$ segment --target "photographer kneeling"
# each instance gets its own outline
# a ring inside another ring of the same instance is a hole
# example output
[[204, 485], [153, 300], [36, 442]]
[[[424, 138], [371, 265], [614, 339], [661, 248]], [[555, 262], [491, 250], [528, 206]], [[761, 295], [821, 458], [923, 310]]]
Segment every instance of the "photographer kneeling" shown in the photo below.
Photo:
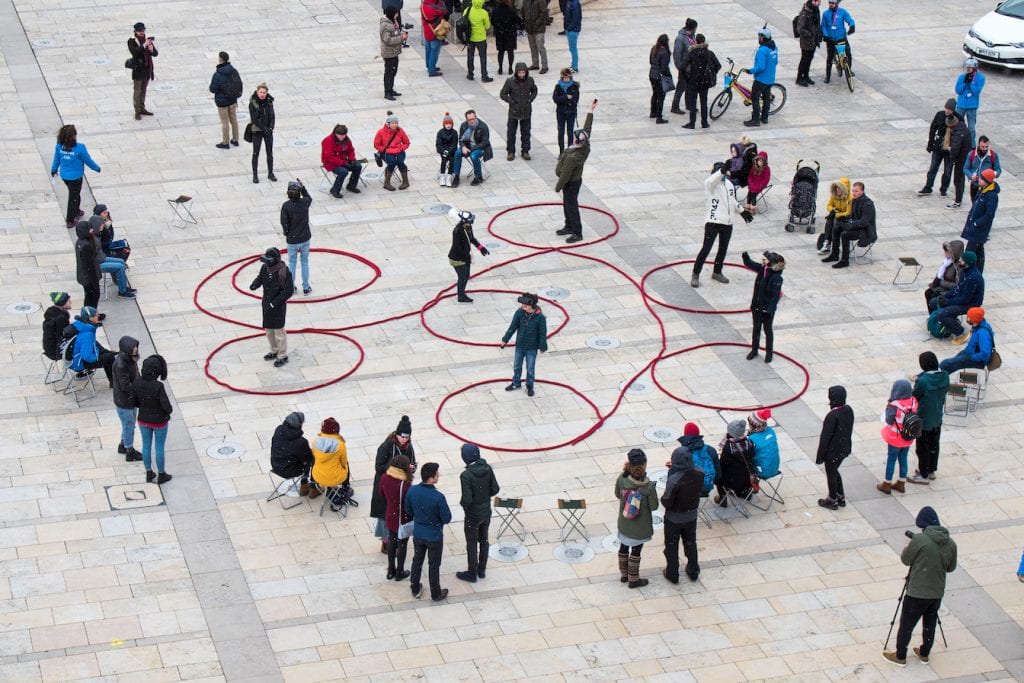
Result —
[[896, 652], [883, 651], [883, 658], [901, 667], [906, 666], [907, 649], [916, 623], [923, 618], [922, 646], [913, 650], [922, 662], [928, 662], [935, 635], [939, 609], [946, 585], [946, 574], [955, 570], [957, 562], [957, 547], [946, 528], [941, 526], [937, 513], [928, 505], [919, 510], [915, 524], [923, 531], [919, 533], [906, 532], [909, 540], [901, 555], [901, 561], [910, 568], [904, 588], [905, 594], [896, 645]]

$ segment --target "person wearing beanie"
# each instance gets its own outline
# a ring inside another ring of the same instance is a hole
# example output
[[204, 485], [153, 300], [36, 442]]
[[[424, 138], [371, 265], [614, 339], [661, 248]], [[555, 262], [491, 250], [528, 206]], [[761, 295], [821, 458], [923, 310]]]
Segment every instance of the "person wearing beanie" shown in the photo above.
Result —
[[83, 305], [94, 308], [98, 306], [101, 294], [100, 283], [102, 276], [100, 268], [103, 258], [98, 241], [89, 222], [82, 219], [75, 226], [77, 239], [75, 243], [76, 271], [76, 280], [83, 288]]
[[276, 116], [274, 106], [274, 97], [270, 95], [268, 85], [265, 82], [258, 84], [249, 101], [249, 110], [253, 151], [251, 160], [253, 184], [258, 184], [258, 163], [261, 146], [265, 144], [268, 179], [275, 183], [277, 179], [274, 173], [273, 142], [273, 133], [276, 123]]
[[[912, 386], [908, 380], [901, 379], [894, 382], [883, 414], [884, 422], [880, 433], [887, 446], [887, 458], [884, 481], [875, 486], [880, 492], [891, 495], [892, 490], [905, 494], [905, 483], [908, 473], [907, 458], [912, 439], [906, 439], [901, 433], [904, 421], [908, 413], [917, 413], [919, 408], [917, 398], [912, 395]], [[894, 472], [897, 461], [899, 465], [898, 478], [893, 482]]]
[[420, 469], [421, 483], [411, 487], [406, 497], [405, 502], [413, 517], [414, 554], [411, 566], [410, 587], [413, 598], [420, 598], [423, 591], [421, 576], [424, 559], [428, 561], [428, 579], [432, 601], [437, 602], [442, 601], [448, 596], [448, 589], [441, 589], [439, 576], [444, 544], [444, 526], [451, 521], [452, 516], [444, 494], [436, 489], [439, 478], [439, 467], [437, 463], [427, 462]]
[[965, 121], [969, 132], [970, 147], [974, 147], [976, 135], [976, 124], [977, 112], [980, 105], [980, 96], [986, 81], [985, 75], [978, 70], [978, 60], [972, 57], [964, 59], [964, 72], [958, 75], [954, 89], [957, 96], [957, 103], [956, 114]]
[[695, 467], [691, 451], [682, 444], [673, 451], [661, 501], [664, 506], [664, 555], [667, 563], [662, 575], [673, 584], [679, 583], [679, 562], [678, 545], [681, 537], [686, 560], [685, 572], [691, 581], [696, 581], [700, 572], [696, 534], [697, 521], [705, 477], [705, 471]]
[[959, 261], [965, 250], [965, 243], [961, 240], [951, 240], [942, 243], [943, 259], [933, 279], [925, 291], [924, 296], [929, 315], [937, 310], [937, 297], [950, 291], [956, 286], [959, 275]]
[[590, 138], [592, 131], [594, 113], [598, 104], [595, 98], [591, 103], [582, 128], [574, 129], [570, 145], [561, 152], [556, 163], [555, 171], [557, 178], [554, 190], [562, 195], [564, 227], [556, 231], [556, 235], [567, 236], [566, 243], [572, 244], [582, 240], [582, 224], [579, 211], [578, 198], [585, 166], [591, 150]]
[[[694, 467], [703, 472], [704, 478], [701, 490], [701, 497], [707, 497], [719, 481], [721, 470], [720, 460], [716, 449], [706, 444], [697, 424], [690, 422], [684, 426], [683, 435], [676, 441], [689, 452], [694, 463]], [[671, 467], [671, 461], [666, 463], [666, 467]]]
[[309, 282], [309, 258], [311, 239], [311, 232], [309, 218], [309, 210], [313, 200], [301, 179], [297, 179], [288, 183], [286, 201], [281, 205], [280, 218], [283, 233], [286, 239], [288, 254], [288, 269], [294, 277], [298, 274], [296, 270], [297, 260], [301, 254], [302, 284], [303, 294], [307, 296], [313, 291]]
[[124, 240], [115, 240], [115, 230], [112, 221], [112, 217], [107, 205], [101, 203], [94, 207], [93, 215], [102, 219], [99, 229], [98, 236], [103, 255], [109, 258], [117, 259], [126, 263], [131, 251], [130, 245]]
[[934, 182], [940, 165], [943, 166], [942, 181], [940, 185], [940, 196], [946, 196], [952, 174], [952, 160], [947, 133], [946, 119], [954, 114], [956, 107], [956, 99], [950, 98], [945, 102], [944, 107], [935, 113], [929, 128], [926, 150], [931, 156], [924, 186], [917, 193], [918, 197], [932, 195]]
[[648, 580], [638, 577], [643, 545], [653, 539], [653, 511], [658, 509], [659, 503], [655, 483], [648, 478], [646, 473], [647, 457], [643, 450], [635, 448], [629, 451], [622, 472], [616, 479], [614, 490], [615, 499], [619, 502], [619, 513], [617, 517], [617, 533], [619, 542], [618, 561], [621, 582], [628, 583], [629, 588], [638, 588], [648, 585]]
[[97, 330], [100, 324], [100, 317], [95, 308], [90, 306], [83, 306], [72, 323], [74, 330], [74, 340], [70, 368], [73, 372], [82, 374], [102, 367], [110, 386], [113, 387], [112, 369], [115, 353], [104, 348], [97, 340]]
[[746, 435], [746, 420], [739, 419], [728, 422], [727, 434], [719, 443], [721, 474], [720, 480], [716, 485], [718, 495], [714, 496], [714, 503], [722, 507], [727, 507], [728, 503], [727, 491], [730, 491], [741, 500], [745, 500], [752, 494], [751, 481], [756, 481], [756, 470], [753, 458], [754, 454], [754, 444]]
[[977, 268], [979, 273], [983, 273], [985, 262], [985, 244], [989, 238], [992, 226], [998, 207], [1000, 188], [995, 181], [996, 175], [994, 169], [988, 168], [980, 172], [979, 189], [976, 198], [969, 211], [961, 237], [967, 241], [967, 250], [975, 253], [977, 257]]
[[[166, 392], [164, 382], [167, 377], [167, 364], [162, 356], [153, 354], [143, 361], [139, 378], [130, 385], [129, 394], [133, 407], [138, 408], [137, 417], [142, 443], [142, 459], [145, 470], [147, 483], [155, 482], [161, 485], [171, 480], [173, 476], [165, 471], [165, 444], [169, 422], [173, 409]], [[155, 455], [156, 472], [153, 469], [153, 459]]]
[[314, 455], [307, 440], [303, 435], [304, 414], [300, 412], [291, 412], [275, 430], [271, 440], [270, 456], [271, 472], [284, 479], [293, 479], [301, 476], [299, 493], [303, 496], [317, 497], [312, 495], [308, 480], [310, 470], [314, 462]]
[[294, 282], [293, 275], [281, 258], [280, 251], [275, 247], [270, 247], [260, 259], [261, 265], [259, 273], [250, 285], [249, 290], [262, 289], [262, 324], [271, 350], [263, 356], [265, 361], [272, 361], [276, 369], [288, 363], [286, 326], [287, 302], [294, 293]]
[[965, 346], [960, 352], [953, 357], [941, 361], [939, 365], [940, 370], [948, 374], [967, 368], [983, 369], [988, 366], [995, 348], [994, 331], [985, 317], [985, 310], [979, 306], [967, 310], [966, 318], [971, 328], [964, 336], [969, 336]]
[[410, 146], [410, 140], [404, 129], [400, 127], [398, 117], [389, 110], [384, 125], [376, 134], [373, 142], [373, 146], [377, 153], [378, 158], [382, 159], [385, 165], [383, 188], [391, 192], [396, 189], [391, 183], [392, 175], [397, 167], [401, 175], [401, 183], [397, 189], [404, 190], [409, 187], [409, 170], [405, 163], [406, 151]]
[[779, 472], [780, 459], [779, 444], [774, 428], [768, 425], [768, 420], [772, 417], [771, 410], [766, 408], [751, 413], [748, 417], [748, 437], [754, 446], [754, 453], [753, 457], [756, 473], [761, 479], [768, 479], [776, 476]]
[[[998, 178], [1001, 174], [1001, 166], [997, 153], [991, 148], [990, 139], [983, 135], [978, 138], [977, 146], [968, 153], [963, 168], [964, 175], [969, 182], [970, 197], [973, 204], [976, 199], [977, 195], [982, 187]], [[986, 170], [993, 170], [993, 176], [986, 181], [981, 175]]]
[[521, 153], [524, 160], [530, 160], [532, 103], [537, 98], [538, 90], [525, 62], [518, 62], [513, 73], [510, 67], [510, 74], [500, 92], [500, 98], [509, 105], [507, 121], [506, 139], [507, 145], [507, 161], [515, 160], [517, 130], [521, 135]]
[[416, 461], [415, 450], [411, 440], [411, 422], [408, 416], [402, 415], [395, 430], [389, 434], [377, 449], [374, 466], [375, 472], [371, 495], [371, 502], [369, 516], [376, 520], [374, 535], [382, 541], [381, 553], [388, 553], [388, 532], [384, 522], [386, 513], [386, 501], [380, 491], [380, 484], [381, 478], [395, 456], [403, 455], [408, 458], [411, 473], [416, 471]]
[[315, 439], [311, 450], [313, 459], [311, 474], [313, 485], [310, 492], [310, 497], [316, 497], [311, 491], [316, 490], [329, 496], [332, 511], [337, 512], [344, 504], [359, 505], [351, 499], [353, 492], [349, 485], [350, 473], [345, 440], [338, 432], [321, 431]]
[[474, 214], [468, 211], [460, 211], [458, 215], [459, 221], [453, 229], [451, 246], [448, 255], [449, 263], [455, 271], [457, 278], [456, 286], [457, 292], [457, 301], [463, 303], [470, 303], [474, 300], [466, 294], [466, 289], [470, 276], [472, 253], [471, 247], [476, 247], [483, 256], [489, 256], [489, 250], [478, 242], [473, 233]]
[[763, 327], [765, 337], [765, 363], [771, 363], [773, 359], [773, 323], [778, 304], [782, 295], [783, 277], [782, 273], [786, 265], [784, 257], [774, 252], [764, 251], [760, 265], [753, 261], [745, 250], [742, 254], [743, 263], [747, 268], [757, 273], [754, 284], [751, 303], [752, 327], [751, 349], [746, 358], [751, 360], [757, 357], [760, 347], [761, 332]]
[[466, 466], [460, 475], [461, 493], [460, 504], [465, 513], [464, 530], [467, 546], [468, 570], [455, 573], [458, 579], [472, 583], [485, 578], [489, 549], [488, 531], [492, 513], [491, 508], [491, 501], [501, 490], [490, 465], [481, 457], [479, 448], [475, 444], [464, 443], [461, 448], [461, 456]]
[[331, 196], [339, 199], [343, 198], [342, 187], [348, 177], [347, 191], [354, 194], [359, 194], [358, 184], [363, 167], [363, 163], [357, 159], [353, 144], [348, 134], [348, 127], [342, 124], [336, 124], [331, 132], [321, 142], [321, 165], [324, 171], [333, 173], [335, 177], [333, 184], [329, 192]]
[[901, 561], [909, 570], [906, 581], [895, 651], [883, 651], [883, 659], [901, 667], [906, 666], [907, 653], [913, 631], [919, 621], [923, 621], [921, 646], [913, 648], [914, 654], [924, 663], [928, 662], [934, 640], [939, 611], [946, 586], [946, 575], [954, 571], [957, 565], [957, 546], [946, 528], [941, 525], [938, 515], [931, 507], [925, 506], [918, 512], [915, 525], [922, 531], [912, 534], [901, 554]]
[[526, 387], [528, 396], [534, 397], [535, 365], [538, 352], [543, 353], [547, 351], [547, 336], [546, 319], [538, 305], [538, 297], [530, 293], [525, 293], [516, 299], [520, 306], [513, 316], [509, 326], [501, 339], [500, 348], [504, 349], [514, 333], [516, 337], [512, 379], [510, 384], [505, 387], [505, 392], [520, 389], [522, 372], [524, 360], [526, 365]]
[[926, 351], [919, 355], [919, 365], [922, 372], [914, 378], [912, 394], [918, 401], [919, 407], [918, 414], [923, 422], [921, 435], [916, 440], [915, 448], [918, 461], [918, 467], [914, 475], [907, 479], [911, 483], [928, 485], [935, 476], [938, 462], [941, 430], [944, 412], [944, 406], [950, 383], [948, 374], [940, 370], [938, 359], [932, 351]]
[[42, 344], [44, 356], [52, 361], [61, 361], [61, 352], [60, 347], [64, 337], [64, 331], [71, 323], [70, 311], [72, 307], [70, 295], [66, 292], [51, 292], [50, 297], [52, 304], [44, 311], [42, 327]]
[[949, 165], [943, 168], [941, 186], [948, 188], [951, 174], [955, 192], [952, 200], [945, 206], [949, 209], [955, 209], [960, 208], [963, 196], [965, 180], [963, 169], [964, 164], [972, 145], [968, 128], [959, 113], [954, 113], [946, 117], [941, 147], [949, 152]]
[[439, 77], [444, 75], [437, 67], [437, 62], [441, 51], [442, 43], [450, 30], [450, 25], [442, 32], [440, 28], [441, 22], [447, 20], [448, 10], [443, 0], [424, 0], [420, 3], [424, 46], [425, 61], [428, 77]]
[[139, 377], [139, 340], [129, 336], [122, 336], [119, 341], [119, 350], [112, 364], [112, 395], [116, 412], [121, 423], [121, 437], [117, 452], [124, 455], [126, 462], [142, 461], [142, 455], [134, 447], [134, 437], [137, 415], [137, 411], [132, 401], [129, 391], [130, 387]]
[[558, 133], [558, 145], [560, 154], [564, 151], [567, 141], [571, 141], [571, 136], [576, 122], [580, 92], [580, 84], [574, 80], [572, 71], [568, 68], [563, 68], [560, 73], [560, 78], [555, 84], [552, 97], [555, 104], [556, 122]]
[[126, 65], [131, 71], [131, 76], [133, 83], [133, 96], [134, 116], [135, 120], [141, 120], [142, 116], [150, 116], [154, 114], [146, 108], [146, 96], [149, 82], [155, 78], [153, 61], [159, 54], [152, 38], [146, 36], [146, 25], [142, 22], [136, 22], [133, 27], [133, 37], [127, 40], [127, 44], [131, 57]]
[[405, 498], [412, 485], [412, 474], [408, 457], [398, 454], [390, 462], [380, 480], [379, 493], [385, 500], [385, 514], [384, 523], [388, 533], [387, 548], [387, 580], [403, 581], [411, 575], [405, 568], [409, 538], [408, 525], [412, 520], [412, 512], [406, 504]]
[[846, 404], [847, 394], [845, 387], [841, 385], [835, 385], [828, 388], [829, 410], [823, 420], [816, 455], [816, 464], [824, 466], [826, 475], [828, 492], [827, 498], [817, 500], [819, 506], [834, 510], [846, 506], [845, 491], [839, 469], [842, 463], [852, 450], [852, 434], [855, 417], [853, 409]]
[[976, 267], [977, 255], [970, 250], [963, 252], [958, 262], [959, 274], [956, 285], [950, 290], [935, 297], [928, 307], [938, 311], [935, 319], [949, 333], [954, 344], [960, 345], [966, 341], [969, 335], [960, 322], [959, 317], [967, 312], [970, 308], [982, 306], [984, 302], [985, 286], [983, 275]]
[[445, 112], [442, 121], [442, 125], [435, 136], [435, 148], [440, 158], [440, 165], [438, 179], [439, 185], [443, 187], [452, 187], [453, 177], [453, 164], [458, 151], [459, 141], [459, 134], [454, 128], [454, 120], [449, 112]]
[[408, 33], [401, 24], [399, 18], [399, 9], [394, 6], [386, 6], [379, 21], [378, 31], [380, 43], [380, 52], [384, 65], [383, 82], [384, 96], [386, 100], [393, 101], [402, 94], [395, 90], [394, 85], [399, 66], [399, 59], [402, 49], [408, 38]]

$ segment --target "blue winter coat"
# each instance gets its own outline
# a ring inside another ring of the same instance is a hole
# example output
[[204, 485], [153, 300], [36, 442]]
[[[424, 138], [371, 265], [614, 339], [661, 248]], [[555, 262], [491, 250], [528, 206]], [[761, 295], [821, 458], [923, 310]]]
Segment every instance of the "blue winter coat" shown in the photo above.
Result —
[[962, 269], [956, 285], [950, 292], [945, 295], [946, 306], [961, 306], [967, 308], [978, 307], [983, 305], [985, 285], [981, 272], [974, 266], [969, 265]]
[[823, 39], [833, 41], [845, 39], [847, 35], [847, 30], [855, 28], [855, 23], [850, 14], [846, 9], [841, 7], [834, 10], [830, 8], [822, 12], [821, 30]]
[[405, 502], [406, 509], [412, 514], [414, 522], [413, 536], [417, 539], [424, 541], [443, 541], [443, 526], [451, 521], [452, 515], [444, 495], [432, 485], [422, 483], [411, 487], [406, 495]]
[[211, 80], [209, 91], [214, 94], [214, 102], [217, 107], [228, 107], [237, 103], [239, 98], [229, 92], [230, 80], [230, 74], [237, 71], [229, 62], [217, 65], [216, 70]]
[[968, 214], [964, 228], [961, 235], [963, 239], [976, 243], [984, 243], [988, 240], [993, 220], [998, 207], [999, 195], [999, 186], [993, 183], [991, 189], [983, 189], [978, 195]]
[[84, 176], [84, 166], [87, 166], [96, 172], [100, 172], [101, 168], [90, 156], [85, 145], [77, 142], [71, 150], [64, 149], [58, 142], [55, 148], [51, 169], [51, 175], [59, 170], [61, 179], [66, 180], [76, 180]]
[[770, 40], [760, 45], [755, 54], [754, 66], [749, 70], [755, 81], [770, 85], [776, 83], [776, 69], [778, 62], [778, 51], [775, 42]]
[[980, 95], [985, 83], [985, 77], [980, 71], [975, 71], [973, 79], [969, 82], [966, 81], [966, 73], [962, 73], [958, 76], [955, 87], [955, 91], [957, 95], [957, 110], [977, 109], [980, 104]]
[[972, 330], [970, 338], [964, 350], [958, 355], [967, 354], [971, 361], [987, 364], [991, 358], [992, 351], [994, 347], [994, 332], [987, 321], [982, 320], [982, 322]]
[[96, 339], [97, 326], [76, 318], [72, 324], [77, 331], [73, 348], [73, 356], [71, 369], [77, 372], [84, 370], [84, 362], [95, 363], [99, 355]]
[[581, 6], [579, 0], [568, 0], [565, 5], [563, 19], [563, 27], [566, 32], [573, 32], [577, 33], [581, 31], [582, 17]]
[[754, 463], [759, 475], [763, 478], [770, 478], [779, 472], [780, 457], [778, 441], [775, 431], [771, 426], [759, 432], [751, 432], [746, 436], [755, 446]]

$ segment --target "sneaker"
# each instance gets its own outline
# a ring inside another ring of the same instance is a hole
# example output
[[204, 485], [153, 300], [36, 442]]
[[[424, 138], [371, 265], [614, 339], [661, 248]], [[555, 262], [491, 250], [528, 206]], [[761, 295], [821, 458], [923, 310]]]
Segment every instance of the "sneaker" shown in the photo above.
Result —
[[693, 123], [686, 123], [688, 124], [683, 124], [681, 127], [685, 129], [695, 129], [695, 124]]
[[471, 303], [475, 300], [467, 296], [463, 297], [460, 297], [456, 300], [461, 303]]
[[930, 485], [930, 480], [926, 477], [916, 474], [908, 477], [907, 481], [910, 483], [926, 485]]
[[386, 580], [391, 581], [395, 579], [396, 573], [393, 571], [389, 570], [386, 575]]
[[573, 231], [569, 228], [563, 228], [556, 231], [555, 234], [559, 236], [564, 236], [571, 235]]
[[129, 448], [125, 455], [125, 462], [138, 462], [142, 461], [142, 454], [134, 448]]
[[731, 281], [723, 274], [719, 272], [714, 272], [712, 275], [712, 279], [723, 284], [727, 284]]
[[517, 390], [521, 387], [519, 386], [521, 385], [512, 383], [505, 387], [505, 391], [512, 391]]
[[117, 450], [118, 455], [119, 454], [123, 454], [127, 453], [127, 450], [124, 445], [123, 441], [119, 443]]
[[216, 148], [225, 150], [230, 149], [230, 145], [226, 143], [220, 143], [215, 145]]
[[527, 392], [526, 392], [529, 397], [533, 397], [535, 394], [533, 386], [528, 385], [527, 388]]
[[948, 209], [958, 209], [961, 207], [961, 203], [956, 201], [952, 201], [946, 205], [947, 210]]
[[883, 652], [882, 654], [883, 658], [892, 663], [900, 667], [905, 667], [907, 663], [906, 664], [906, 659], [901, 659], [897, 657], [896, 653], [892, 652]]
[[303, 294], [307, 296], [312, 292], [312, 288], [310, 287], [306, 287], [304, 288], [303, 289]]
[[412, 586], [411, 589], [412, 596], [415, 600], [421, 598], [423, 592], [423, 588], [422, 584], [416, 586]]
[[457, 579], [471, 583], [475, 583], [477, 579], [476, 573], [467, 571], [460, 571], [455, 573]]
[[277, 355], [275, 352], [269, 352], [262, 357], [266, 361], [271, 361], [276, 359]]
[[947, 195], [947, 190], [943, 189], [941, 189], [939, 194], [940, 194], [941, 197], [946, 197]]
[[695, 274], [691, 276], [690, 283], [691, 287], [695, 288], [699, 288], [700, 284], [699, 275]]
[[921, 655], [919, 647], [915, 647], [911, 649], [915, 655], [924, 663], [929, 663], [929, 655]]
[[275, 368], [279, 368], [283, 366], [288, 363], [288, 358], [286, 355], [285, 357], [276, 359], [273, 364]]
[[515, 158], [515, 153], [513, 152], [508, 152], [507, 155], [507, 161], [513, 161]]
[[928, 187], [925, 187], [920, 190], [917, 193], [918, 196], [926, 196], [932, 194], [932, 189]]
[[967, 342], [970, 336], [970, 331], [966, 331], [962, 334], [951, 337], [951, 340], [954, 345], [962, 345]]
[[582, 241], [582, 236], [577, 234], [573, 234], [566, 239], [566, 243], [571, 244]]
[[822, 244], [822, 247], [817, 252], [822, 255], [831, 253], [831, 243], [827, 241]]
[[[487, 76], [483, 76], [480, 80], [485, 83], [493, 82], [494, 78]], [[444, 593], [447, 594], [447, 590], [445, 590]]]
[[837, 503], [840, 508], [845, 508], [847, 503], [846, 502], [846, 498], [843, 496], [841, 496], [837, 499]]
[[161, 473], [157, 476], [157, 485], [161, 485], [171, 480], [173, 476], [165, 472]]
[[230, 143], [233, 146], [238, 147], [239, 145], [239, 141], [237, 140], [231, 140]]
[[[448, 589], [442, 589], [438, 595], [438, 596], [430, 598], [434, 602], [439, 602], [445, 600], [447, 597], [449, 592]], [[488, 80], [493, 80], [492, 78]]]
[[126, 290], [126, 291], [118, 293], [118, 297], [128, 299], [135, 299], [136, 297], [135, 293], [130, 290]]
[[157, 477], [156, 473], [152, 471], [147, 471], [146, 476], [146, 481], [147, 483], [151, 483], [155, 481]]
[[933, 482], [936, 478], [936, 476], [934, 472], [933, 472], [928, 475], [928, 479]]

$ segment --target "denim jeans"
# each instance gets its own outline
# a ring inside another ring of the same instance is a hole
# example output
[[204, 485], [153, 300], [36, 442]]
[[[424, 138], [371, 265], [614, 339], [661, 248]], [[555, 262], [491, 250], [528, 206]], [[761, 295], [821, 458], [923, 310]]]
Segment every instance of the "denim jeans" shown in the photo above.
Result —
[[393, 172], [396, 167], [403, 172], [407, 172], [408, 169], [405, 163], [406, 156], [406, 152], [404, 151], [397, 154], [384, 154], [385, 168], [385, 172]]
[[976, 145], [975, 141], [976, 135], [976, 126], [977, 108], [967, 109], [957, 108], [956, 113], [963, 119], [967, 126], [970, 136], [970, 148], [974, 148]]
[[362, 170], [362, 166], [359, 162], [355, 161], [347, 165], [342, 165], [330, 170], [335, 174], [335, 179], [331, 189], [332, 192], [340, 193], [347, 177], [352, 174], [349, 178], [348, 188], [350, 191], [356, 187]]
[[940, 362], [939, 369], [949, 374], [964, 369], [970, 368], [981, 369], [985, 367], [985, 363], [971, 359], [971, 352], [968, 350], [963, 350], [954, 356]]
[[309, 289], [309, 262], [310, 242], [308, 240], [302, 243], [288, 245], [288, 255], [289, 269], [293, 275], [293, 277], [297, 276], [296, 267], [296, 262], [301, 253], [302, 285], [304, 290]]
[[437, 70], [437, 63], [441, 50], [441, 40], [436, 40], [426, 41], [425, 46], [425, 59], [428, 75], [432, 75]]
[[953, 161], [949, 153], [940, 149], [931, 151], [931, 158], [929, 167], [926, 177], [925, 188], [931, 191], [940, 166], [944, 166], [940, 188], [940, 192], [945, 193], [948, 189], [948, 185], [952, 174], [952, 170], [951, 166]]
[[144, 467], [148, 471], [152, 471], [151, 460], [151, 454], [153, 446], [155, 440], [155, 448], [156, 470], [159, 474], [164, 472], [164, 446], [168, 429], [168, 425], [158, 428], [149, 427], [140, 423], [139, 426], [142, 443], [142, 454]]
[[556, 122], [558, 130], [558, 142], [560, 153], [563, 151], [567, 143], [571, 145], [572, 139], [572, 133], [576, 120], [576, 112], [564, 113], [556, 110]]
[[126, 272], [126, 266], [124, 260], [111, 257], [105, 257], [100, 266], [101, 273], [108, 273], [113, 274], [120, 294], [128, 291], [128, 282]]
[[578, 42], [579, 32], [567, 31], [566, 36], [568, 43], [569, 52], [571, 57], [571, 69], [578, 70]]
[[123, 408], [114, 406], [121, 424], [121, 442], [125, 449], [133, 448], [134, 444], [134, 439], [135, 425], [137, 417], [137, 409], [133, 408]]
[[537, 349], [528, 350], [522, 349], [517, 346], [515, 350], [514, 359], [514, 366], [512, 384], [518, 387], [521, 383], [522, 370], [524, 358], [526, 362], [526, 381], [527, 387], [532, 387], [534, 383], [536, 358], [538, 353]]
[[890, 444], [887, 447], [887, 460], [885, 474], [886, 481], [892, 480], [896, 463], [899, 462], [899, 479], [906, 479], [908, 471], [908, 457], [909, 447], [897, 447]]
[[443, 541], [426, 541], [413, 537], [414, 552], [411, 566], [410, 587], [413, 593], [418, 592], [421, 586], [421, 578], [423, 562], [426, 555], [428, 565], [428, 576], [431, 598], [436, 599], [440, 597], [441, 591], [439, 573], [443, 550]]
[[[469, 155], [469, 159], [473, 166], [475, 177], [482, 177], [482, 164], [481, 160], [484, 153], [484, 149], [473, 149]], [[454, 157], [453, 166], [453, 173], [455, 177], [458, 177], [461, 171], [461, 166], [464, 158], [462, 155], [462, 149], [461, 147]]]

